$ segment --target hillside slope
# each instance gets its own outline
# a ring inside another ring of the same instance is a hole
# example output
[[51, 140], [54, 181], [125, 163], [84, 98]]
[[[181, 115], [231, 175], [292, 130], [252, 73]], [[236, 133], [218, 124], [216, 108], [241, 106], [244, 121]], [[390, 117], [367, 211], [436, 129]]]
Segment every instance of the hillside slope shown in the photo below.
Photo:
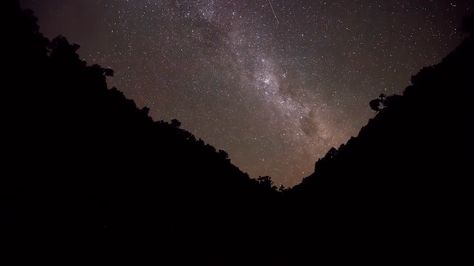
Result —
[[[450, 262], [467, 250], [462, 241], [467, 238], [467, 230], [470, 219], [468, 210], [472, 209], [473, 146], [474, 110], [471, 105], [474, 98], [474, 56], [473, 17], [466, 19], [467, 37], [463, 43], [438, 64], [423, 69], [411, 79], [412, 83], [401, 95], [384, 96], [374, 100], [369, 104], [377, 113], [359, 133], [337, 149], [331, 149], [325, 157], [316, 162], [314, 173], [285, 194], [291, 203], [289, 209], [299, 209], [295, 215], [308, 224], [324, 228], [327, 234], [340, 237], [360, 255], [375, 252], [386, 257], [402, 257], [409, 256], [420, 257], [439, 262], [442, 258]], [[298, 234], [307, 235], [308, 231], [304, 226]], [[318, 229], [309, 231], [315, 235]]]
[[354, 137], [337, 149], [331, 149], [325, 157], [316, 162], [315, 173], [303, 180], [294, 190], [303, 193], [307, 191], [312, 194], [320, 189], [326, 190], [331, 187], [344, 186], [348, 191], [342, 192], [356, 191], [368, 193], [376, 186], [381, 194], [391, 198], [397, 191], [413, 189], [414, 194], [429, 193], [429, 187], [445, 188], [449, 184], [471, 173], [468, 163], [472, 163], [473, 134], [473, 109], [470, 105], [473, 99], [474, 81], [474, 38], [470, 34], [463, 43], [437, 65], [425, 68], [412, 78], [412, 85], [406, 88], [403, 95], [381, 96], [369, 104], [378, 114]]
[[0, 211], [7, 225], [2, 227], [6, 233], [14, 236], [12, 241], [24, 249], [25, 244], [48, 258], [57, 253], [74, 254], [67, 259], [72, 260], [79, 254], [90, 256], [97, 254], [118, 261], [127, 257], [131, 258], [146, 250], [155, 250], [154, 257], [163, 262], [176, 255], [175, 263], [191, 258], [177, 256], [176, 252], [197, 254], [193, 261], [199, 261], [199, 256], [207, 257], [211, 251], [201, 252], [196, 250], [226, 248], [220, 242], [244, 238], [257, 233], [264, 235], [272, 233], [254, 227], [255, 221], [268, 222], [268, 204], [279, 196], [268, 181], [252, 179], [232, 164], [225, 151], [218, 151], [179, 127], [179, 121], [155, 122], [149, 117], [147, 108], [140, 109], [117, 89], [107, 87], [106, 78], [114, 72], [96, 65], [90, 67], [77, 55], [78, 45], [70, 44], [66, 38], [60, 36], [51, 41], [43, 37], [31, 12], [22, 10], [16, 1], [8, 0], [1, 3], [1, 27], [3, 36], [1, 56], [4, 67], [2, 78], [2, 114], [3, 120], [2, 152], [3, 156]]

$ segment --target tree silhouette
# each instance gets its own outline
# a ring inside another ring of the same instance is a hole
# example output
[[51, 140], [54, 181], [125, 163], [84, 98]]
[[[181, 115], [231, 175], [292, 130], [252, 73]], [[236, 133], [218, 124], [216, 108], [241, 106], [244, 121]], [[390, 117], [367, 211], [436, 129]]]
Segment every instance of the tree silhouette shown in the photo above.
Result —
[[369, 104], [372, 110], [377, 111], [377, 112], [383, 110], [381, 109], [385, 108], [385, 102], [386, 98], [385, 94], [381, 94], [378, 98], [371, 101], [370, 102]]

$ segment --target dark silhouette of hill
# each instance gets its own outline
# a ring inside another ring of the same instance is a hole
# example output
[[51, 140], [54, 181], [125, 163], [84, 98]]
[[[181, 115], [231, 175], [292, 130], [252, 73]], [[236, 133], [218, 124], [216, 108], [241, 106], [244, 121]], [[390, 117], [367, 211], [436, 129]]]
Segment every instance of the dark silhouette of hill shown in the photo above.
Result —
[[[67, 264], [96, 262], [111, 264], [120, 263], [172, 265], [311, 265], [317, 263], [362, 262], [369, 263], [418, 261], [422, 262], [447, 260], [452, 263], [469, 249], [463, 242], [468, 217], [473, 143], [472, 116], [474, 47], [472, 35], [438, 65], [426, 68], [412, 78], [412, 83], [401, 96], [382, 96], [369, 104], [378, 114], [352, 139], [317, 162], [315, 173], [293, 188], [279, 193], [267, 176], [254, 180], [233, 165], [224, 151], [219, 151], [180, 128], [179, 121], [152, 121], [146, 108], [140, 109], [117, 89], [107, 87], [106, 77], [114, 74], [112, 70], [86, 64], [75, 52], [80, 48], [61, 36], [49, 41], [42, 35], [31, 11], [22, 10], [16, 0], [1, 1], [2, 57], [2, 174], [0, 188], [1, 241], [8, 247], [3, 253], [14, 255], [16, 260]], [[466, 19], [465, 27], [472, 34], [472, 19]]]
[[[1, 2], [3, 82], [2, 90], [3, 128], [2, 146], [4, 173], [0, 189], [2, 200], [2, 214], [9, 223], [4, 229], [14, 235], [16, 244], [29, 246], [31, 250], [40, 249], [42, 257], [55, 257], [57, 253], [71, 253], [67, 261], [72, 261], [81, 254], [85, 256], [98, 252], [102, 257], [120, 261], [128, 256], [133, 257], [148, 250], [155, 250], [155, 259], [162, 262], [172, 258], [176, 265], [182, 260], [200, 261], [201, 250], [208, 249], [218, 254], [224, 239], [239, 239], [254, 234], [270, 237], [270, 233], [253, 225], [257, 221], [267, 221], [266, 208], [269, 200], [278, 196], [267, 179], [254, 180], [230, 163], [227, 153], [217, 150], [181, 128], [178, 120], [154, 122], [149, 116], [147, 108], [140, 109], [116, 89], [107, 87], [106, 78], [114, 72], [96, 65], [89, 66], [77, 56], [78, 45], [70, 44], [62, 35], [50, 41], [41, 34], [35, 18], [30, 11], [22, 11], [16, 0]], [[255, 239], [247, 248], [257, 244]]]
[[[411, 255], [439, 262], [443, 259], [451, 263], [467, 250], [464, 242], [469, 214], [465, 211], [472, 208], [471, 196], [474, 157], [473, 132], [474, 112], [472, 106], [474, 95], [474, 60], [473, 15], [465, 19], [464, 27], [468, 36], [461, 45], [435, 66], [425, 67], [411, 79], [411, 85], [406, 88], [402, 95], [382, 96], [370, 102], [370, 106], [377, 114], [360, 131], [358, 135], [336, 149], [332, 148], [325, 157], [316, 162], [315, 171], [287, 193], [297, 206], [303, 206], [325, 214], [326, 218], [319, 217], [317, 222], [339, 227], [337, 234], [344, 234], [344, 239], [353, 238], [353, 244], [371, 252], [378, 250], [379, 254], [390, 254], [394, 256]], [[301, 218], [316, 222], [313, 217], [307, 217], [307, 213], [300, 211]], [[382, 245], [374, 248], [374, 242]], [[387, 247], [385, 241], [393, 242]]]

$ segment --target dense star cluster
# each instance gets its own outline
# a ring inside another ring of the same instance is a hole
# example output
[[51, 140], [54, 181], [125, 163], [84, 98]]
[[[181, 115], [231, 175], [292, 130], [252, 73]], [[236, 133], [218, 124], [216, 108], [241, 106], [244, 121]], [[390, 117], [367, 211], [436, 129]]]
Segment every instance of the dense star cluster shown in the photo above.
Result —
[[33, 9], [39, 18], [42, 29], [49, 38], [63, 33], [72, 41], [82, 45], [80, 53], [88, 62], [114, 68], [116, 76], [109, 81], [140, 105], [150, 107], [152, 116], [158, 120], [180, 119], [184, 128], [218, 148], [226, 150], [235, 164], [254, 177], [270, 175], [277, 184], [294, 185], [313, 171], [315, 160], [321, 157], [333, 146], [338, 146], [357, 133], [372, 115], [368, 102], [382, 93], [389, 94], [401, 92], [408, 83], [411, 75], [423, 66], [437, 62], [458, 44], [463, 37], [459, 29], [460, 21], [472, 5], [471, 1], [417, 0], [328, 1], [310, 0], [83, 0], [23, 0], [23, 5]]

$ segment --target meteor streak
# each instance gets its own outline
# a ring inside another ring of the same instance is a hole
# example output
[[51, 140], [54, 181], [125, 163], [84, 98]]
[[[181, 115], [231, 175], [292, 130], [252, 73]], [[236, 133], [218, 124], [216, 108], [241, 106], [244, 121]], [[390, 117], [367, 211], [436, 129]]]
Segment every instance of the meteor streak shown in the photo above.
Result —
[[270, 6], [274, 16], [277, 22], [277, 24], [279, 24], [279, 20], [277, 16], [275, 11], [271, 2], [271, 0], [267, 0]]

